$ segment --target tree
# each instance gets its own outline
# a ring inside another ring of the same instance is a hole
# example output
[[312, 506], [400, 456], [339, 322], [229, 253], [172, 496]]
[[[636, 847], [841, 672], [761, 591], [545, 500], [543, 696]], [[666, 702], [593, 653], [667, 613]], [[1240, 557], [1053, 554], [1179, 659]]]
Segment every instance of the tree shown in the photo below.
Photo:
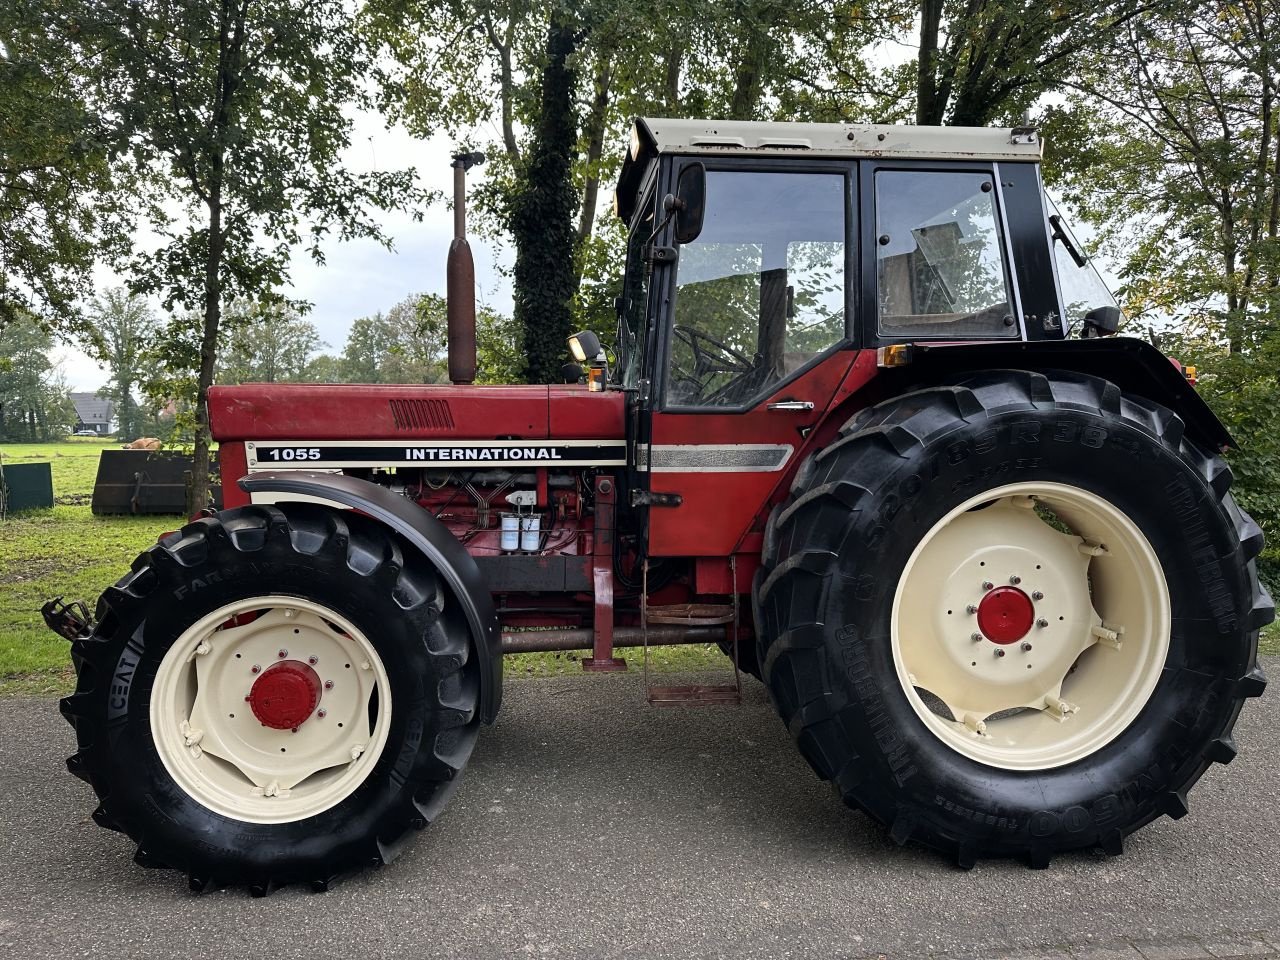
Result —
[[117, 287], [108, 290], [90, 302], [87, 315], [91, 322], [92, 335], [87, 342], [88, 351], [109, 370], [108, 383], [98, 392], [112, 400], [121, 435], [128, 439], [140, 437], [147, 418], [135, 395], [135, 389], [140, 389], [144, 380], [144, 350], [157, 331], [157, 320], [143, 299], [130, 295], [126, 289]]
[[437, 294], [417, 294], [409, 297], [392, 307], [386, 314], [380, 313], [358, 319], [353, 323], [341, 361], [345, 381], [360, 383], [438, 383], [447, 381], [447, 358], [445, 300]]
[[65, 435], [74, 420], [74, 411], [70, 403], [69, 392], [50, 356], [53, 345], [53, 338], [32, 314], [21, 314], [0, 329], [0, 439], [11, 441], [48, 441]]
[[68, 24], [51, 14], [50, 5], [28, 0], [15, 0], [0, 5], [0, 328], [32, 311], [71, 329], [81, 325], [75, 302], [89, 292], [90, 269], [104, 251], [118, 253], [125, 248], [132, 194], [126, 172], [112, 165], [113, 153], [120, 147], [120, 133], [113, 114], [95, 112], [85, 101], [92, 85], [78, 68], [79, 60]]
[[1105, 3], [1055, 5], [1032, 0], [920, 0], [918, 48], [914, 66], [915, 123], [984, 126], [1001, 117], [1016, 118], [1045, 92], [1053, 90], [1078, 67], [1083, 56], [1109, 47], [1112, 39], [1141, 17], [1170, 4], [1164, 0], [1114, 0]]
[[[223, 302], [237, 297], [266, 302], [276, 298], [287, 277], [289, 252], [310, 233], [310, 254], [321, 261], [320, 241], [329, 234], [387, 240], [371, 210], [410, 208], [424, 198], [411, 171], [353, 174], [341, 162], [351, 134], [350, 107], [367, 103], [365, 82], [373, 66], [371, 53], [354, 28], [353, 13], [344, 0], [226, 0], [215, 5], [192, 0], [69, 0], [46, 9], [47, 27], [75, 36], [81, 69], [92, 81], [95, 115], [118, 115], [128, 137], [129, 155], [159, 245], [135, 252], [124, 268], [133, 292], [158, 295], [168, 309], [182, 308], [160, 332], [159, 357], [170, 375], [168, 389], [194, 387], [195, 503], [207, 500], [209, 435], [205, 399], [216, 368]], [[185, 362], [195, 377], [178, 376]], [[164, 215], [179, 206], [181, 216]]]
[[289, 306], [280, 303], [252, 304], [234, 302], [226, 307], [225, 318], [227, 337], [222, 351], [216, 379], [224, 383], [299, 381], [309, 379], [310, 360], [313, 353], [327, 345], [322, 342], [314, 325]]
[[[1214, 1], [1133, 22], [1071, 81], [1077, 95], [1049, 115], [1051, 140], [1083, 145], [1083, 149], [1052, 153], [1046, 170], [1098, 230], [1098, 241], [1121, 265], [1123, 299], [1133, 324], [1151, 327], [1163, 350], [1200, 369], [1202, 392], [1240, 444], [1228, 455], [1236, 478], [1232, 492], [1274, 541], [1280, 530], [1280, 489], [1275, 468], [1280, 461], [1280, 424], [1275, 399], [1280, 348], [1280, 113], [1277, 98], [1280, 70], [1280, 3], [1275, 0]], [[1274, 580], [1280, 572], [1280, 554], [1270, 549], [1265, 572]]]

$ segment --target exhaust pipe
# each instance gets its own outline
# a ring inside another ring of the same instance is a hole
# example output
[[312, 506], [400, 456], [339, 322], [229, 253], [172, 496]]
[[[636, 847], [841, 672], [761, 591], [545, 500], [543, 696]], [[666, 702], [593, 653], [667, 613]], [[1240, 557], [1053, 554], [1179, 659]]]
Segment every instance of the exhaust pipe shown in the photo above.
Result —
[[466, 172], [470, 167], [484, 163], [484, 153], [472, 152], [456, 154], [453, 159], [454, 179], [454, 236], [448, 252], [446, 279], [448, 358], [448, 369], [451, 382], [455, 384], [470, 384], [474, 382], [476, 371], [476, 319], [474, 263], [466, 236], [465, 209]]

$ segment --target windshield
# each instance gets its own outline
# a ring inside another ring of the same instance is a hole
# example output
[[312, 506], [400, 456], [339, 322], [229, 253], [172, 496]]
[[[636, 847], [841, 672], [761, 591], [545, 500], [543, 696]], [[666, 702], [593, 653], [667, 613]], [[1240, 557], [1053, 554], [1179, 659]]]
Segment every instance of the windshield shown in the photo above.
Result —
[[1086, 313], [1098, 307], [1118, 305], [1084, 248], [1077, 240], [1067, 221], [1051, 198], [1046, 194], [1050, 230], [1063, 303], [1069, 331], [1083, 320]]

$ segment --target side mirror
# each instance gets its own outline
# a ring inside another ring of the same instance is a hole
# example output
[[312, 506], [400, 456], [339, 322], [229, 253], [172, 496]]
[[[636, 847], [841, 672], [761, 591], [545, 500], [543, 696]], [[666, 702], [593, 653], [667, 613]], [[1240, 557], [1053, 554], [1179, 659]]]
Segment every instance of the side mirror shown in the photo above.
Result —
[[674, 200], [675, 218], [675, 239], [678, 244], [690, 244], [701, 234], [704, 221], [706, 193], [706, 167], [698, 161], [687, 165], [682, 169], [677, 182], [677, 188]]
[[1122, 317], [1121, 311], [1115, 306], [1109, 305], [1093, 308], [1083, 316], [1083, 326], [1080, 337], [1084, 339], [1112, 336], [1117, 333]]

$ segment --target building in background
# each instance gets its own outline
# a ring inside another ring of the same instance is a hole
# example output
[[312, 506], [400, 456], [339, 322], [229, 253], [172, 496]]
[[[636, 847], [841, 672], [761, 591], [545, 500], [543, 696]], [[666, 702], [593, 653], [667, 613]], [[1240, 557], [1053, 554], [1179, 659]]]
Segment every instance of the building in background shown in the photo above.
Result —
[[114, 408], [111, 400], [100, 397], [95, 393], [72, 393], [70, 396], [75, 408], [76, 417], [75, 432], [81, 434], [90, 431], [96, 435], [105, 436], [114, 432]]

